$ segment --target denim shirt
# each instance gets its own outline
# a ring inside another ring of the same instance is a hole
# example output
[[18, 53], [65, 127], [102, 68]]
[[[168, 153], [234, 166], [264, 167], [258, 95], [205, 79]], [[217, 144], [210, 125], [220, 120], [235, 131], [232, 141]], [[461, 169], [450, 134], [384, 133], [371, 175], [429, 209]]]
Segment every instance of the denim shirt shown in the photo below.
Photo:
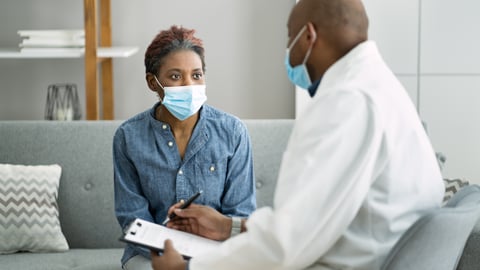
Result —
[[[182, 199], [186, 199], [202, 189], [203, 193], [194, 203], [212, 207], [224, 215], [245, 217], [255, 210], [256, 206], [252, 151], [250, 138], [244, 124], [236, 117], [206, 105], [201, 108], [199, 118], [189, 141], [183, 160], [180, 157], [171, 128], [168, 124], [155, 119], [155, 108], [161, 104], [157, 103], [153, 108], [135, 116], [121, 124], [114, 135], [113, 146], [115, 213], [120, 225], [124, 230], [136, 217], [161, 224], [166, 217], [169, 207]], [[149, 250], [131, 245], [127, 245], [122, 260], [122, 264], [135, 255], [140, 254], [148, 258], [150, 257]]]

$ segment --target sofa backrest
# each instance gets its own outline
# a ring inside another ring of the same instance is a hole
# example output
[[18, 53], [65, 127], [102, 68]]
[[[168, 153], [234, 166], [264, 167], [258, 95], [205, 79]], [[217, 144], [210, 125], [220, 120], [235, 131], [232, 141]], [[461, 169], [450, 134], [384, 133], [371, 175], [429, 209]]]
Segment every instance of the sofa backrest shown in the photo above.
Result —
[[285, 149], [292, 129], [294, 120], [290, 119], [278, 119], [274, 120], [242, 120], [246, 125], [250, 135], [252, 143], [256, 188], [257, 208], [265, 206], [271, 206], [273, 202], [273, 195], [281, 161]]
[[59, 164], [62, 168], [59, 190], [58, 201], [61, 227], [70, 248], [91, 248], [120, 247], [124, 245], [118, 241], [121, 230], [114, 216], [113, 195], [112, 136], [120, 122], [110, 121], [76, 121], [68, 122], [46, 121], [9, 121], [0, 123], [0, 163], [8, 163], [30, 165], [38, 165]]
[[[59, 164], [62, 168], [58, 200], [62, 230], [71, 248], [103, 248], [122, 247], [123, 243], [117, 240], [122, 233], [114, 215], [113, 188], [112, 141], [114, 132], [122, 121], [75, 121], [69, 122], [47, 121], [0, 121], [0, 163], [35, 165]], [[292, 128], [293, 120], [244, 120], [252, 139], [257, 192], [257, 206], [260, 207], [272, 204], [274, 190], [281, 158]]]

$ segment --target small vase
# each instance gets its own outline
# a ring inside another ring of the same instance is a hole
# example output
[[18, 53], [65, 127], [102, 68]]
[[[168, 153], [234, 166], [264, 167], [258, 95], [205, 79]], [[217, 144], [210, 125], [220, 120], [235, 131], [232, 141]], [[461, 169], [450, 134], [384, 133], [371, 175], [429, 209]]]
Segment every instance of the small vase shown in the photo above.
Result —
[[47, 98], [45, 112], [45, 120], [57, 120], [64, 121], [79, 120], [81, 117], [81, 112], [78, 95], [77, 88], [75, 84], [53, 84], [48, 86], [47, 94]]

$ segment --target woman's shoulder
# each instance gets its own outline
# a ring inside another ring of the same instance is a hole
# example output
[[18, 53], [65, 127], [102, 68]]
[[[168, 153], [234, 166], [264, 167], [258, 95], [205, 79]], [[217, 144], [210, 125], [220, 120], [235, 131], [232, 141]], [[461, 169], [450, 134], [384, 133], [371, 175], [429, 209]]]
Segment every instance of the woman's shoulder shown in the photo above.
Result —
[[145, 125], [145, 121], [149, 121], [149, 116], [151, 112], [151, 109], [148, 109], [133, 116], [129, 118], [120, 124], [117, 130], [117, 131], [122, 130], [128, 130], [132, 129], [134, 130], [138, 129], [139, 126], [143, 126]]
[[216, 108], [210, 105], [204, 104], [203, 106], [203, 110], [204, 116], [205, 118], [217, 120], [222, 119], [235, 122], [236, 122], [241, 120], [237, 116], [222, 110], [223, 109]]
[[206, 120], [211, 121], [218, 123], [229, 124], [237, 124], [243, 125], [243, 123], [240, 119], [240, 118], [232, 114], [222, 110], [206, 104], [203, 107], [203, 116]]

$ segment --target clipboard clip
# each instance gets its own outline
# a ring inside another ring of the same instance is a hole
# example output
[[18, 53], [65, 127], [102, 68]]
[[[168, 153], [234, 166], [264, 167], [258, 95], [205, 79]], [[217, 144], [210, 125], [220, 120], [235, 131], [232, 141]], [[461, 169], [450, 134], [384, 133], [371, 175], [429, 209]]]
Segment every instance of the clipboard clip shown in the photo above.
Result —
[[135, 235], [137, 231], [136, 228], [137, 227], [141, 227], [142, 225], [142, 223], [137, 219], [135, 219], [124, 229], [123, 234], [126, 235], [128, 233]]

